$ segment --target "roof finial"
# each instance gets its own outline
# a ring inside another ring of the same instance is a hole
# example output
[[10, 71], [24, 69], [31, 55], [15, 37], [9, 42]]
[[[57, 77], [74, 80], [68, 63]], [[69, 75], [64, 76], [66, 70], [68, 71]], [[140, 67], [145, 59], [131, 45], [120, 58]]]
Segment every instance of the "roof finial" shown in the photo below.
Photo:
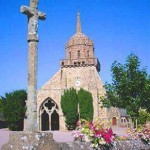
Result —
[[77, 32], [81, 33], [82, 31], [81, 27], [80, 14], [78, 10], [77, 17], [77, 23], [76, 32], [79, 33]]

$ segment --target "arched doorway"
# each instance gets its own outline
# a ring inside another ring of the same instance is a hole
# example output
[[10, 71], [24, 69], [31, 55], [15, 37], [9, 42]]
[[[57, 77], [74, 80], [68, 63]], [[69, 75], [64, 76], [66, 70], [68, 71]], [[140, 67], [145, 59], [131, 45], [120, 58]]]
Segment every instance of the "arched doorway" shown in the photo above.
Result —
[[117, 124], [116, 117], [113, 117], [112, 120], [112, 125], [116, 125]]
[[40, 130], [44, 131], [51, 130], [59, 130], [59, 118], [58, 107], [56, 103], [50, 98], [47, 98], [42, 104], [40, 108], [40, 117], [39, 115], [40, 119], [39, 117], [40, 123]]

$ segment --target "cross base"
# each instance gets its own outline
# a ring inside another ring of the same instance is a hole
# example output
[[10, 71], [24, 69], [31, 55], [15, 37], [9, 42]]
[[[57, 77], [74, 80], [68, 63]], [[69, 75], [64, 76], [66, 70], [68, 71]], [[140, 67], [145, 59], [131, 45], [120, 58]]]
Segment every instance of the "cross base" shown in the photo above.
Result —
[[9, 141], [7, 144], [3, 145], [1, 150], [59, 150], [59, 144], [54, 141], [53, 142], [53, 137], [52, 133], [46, 132], [20, 132], [16, 131], [11, 133], [10, 132]]

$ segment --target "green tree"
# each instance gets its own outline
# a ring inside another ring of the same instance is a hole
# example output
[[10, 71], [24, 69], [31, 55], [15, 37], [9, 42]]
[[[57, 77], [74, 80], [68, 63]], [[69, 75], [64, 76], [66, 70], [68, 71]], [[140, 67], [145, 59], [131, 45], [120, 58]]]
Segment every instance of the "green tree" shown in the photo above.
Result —
[[27, 98], [27, 94], [25, 90], [18, 90], [8, 93], [5, 94], [5, 97], [1, 97], [2, 101], [2, 110], [4, 117], [8, 124], [9, 129], [12, 130], [23, 130], [23, 121], [25, 114], [25, 101]]
[[79, 115], [80, 113], [80, 119], [84, 119], [88, 121], [92, 121], [93, 119], [93, 101], [92, 94], [88, 91], [85, 90], [81, 88], [78, 92], [79, 109], [80, 110]]
[[70, 88], [72, 89], [65, 90], [63, 95], [61, 97], [61, 104], [62, 110], [66, 120], [65, 121], [68, 129], [70, 130], [75, 129], [77, 120], [78, 120], [78, 99], [76, 90], [74, 88]]
[[146, 79], [145, 90], [143, 92], [143, 96], [142, 94], [143, 99], [141, 103], [142, 108], [146, 109], [149, 114], [150, 112], [150, 76], [149, 74], [147, 81]]
[[0, 113], [2, 113], [3, 105], [3, 101], [1, 97], [0, 98]]
[[150, 121], [150, 112], [149, 114], [146, 110], [140, 109], [139, 111], [139, 115], [137, 120], [138, 122], [138, 124], [143, 125], [148, 121]]
[[140, 107], [147, 109], [148, 112], [150, 109], [149, 102], [150, 104], [150, 80], [146, 71], [146, 69], [141, 69], [140, 64], [140, 62], [137, 56], [133, 54], [130, 54], [127, 58], [126, 63], [123, 65], [115, 61], [112, 65], [111, 69], [112, 73], [112, 84], [105, 83], [107, 84], [105, 85], [107, 96], [102, 98], [103, 106], [109, 107], [112, 106], [126, 109], [128, 114], [132, 117], [137, 118], [139, 114], [139, 111]]

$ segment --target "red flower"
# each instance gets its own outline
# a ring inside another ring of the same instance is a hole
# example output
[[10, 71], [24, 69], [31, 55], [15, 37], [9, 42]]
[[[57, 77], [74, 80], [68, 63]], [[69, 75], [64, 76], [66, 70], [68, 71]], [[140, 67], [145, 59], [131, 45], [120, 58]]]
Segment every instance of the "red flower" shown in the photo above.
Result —
[[113, 138], [113, 133], [111, 127], [110, 129], [105, 132], [105, 134], [104, 132], [102, 136], [105, 140], [107, 144], [108, 143], [112, 142]]

